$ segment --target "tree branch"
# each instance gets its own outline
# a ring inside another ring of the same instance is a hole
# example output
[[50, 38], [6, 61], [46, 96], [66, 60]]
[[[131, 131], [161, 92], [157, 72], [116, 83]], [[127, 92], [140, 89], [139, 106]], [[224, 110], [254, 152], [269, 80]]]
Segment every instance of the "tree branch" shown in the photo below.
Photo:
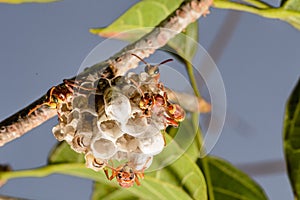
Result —
[[[135, 68], [140, 60], [131, 54], [133, 53], [142, 58], [148, 57], [158, 49], [162, 47], [172, 38], [183, 30], [190, 24], [202, 16], [209, 13], [209, 8], [212, 4], [212, 0], [188, 0], [190, 1], [185, 1], [172, 13], [149, 33], [123, 49], [107, 60], [97, 64], [89, 68], [74, 78], [79, 79], [83, 79], [89, 76], [93, 76], [95, 78], [99, 78], [103, 76], [110, 78], [120, 75], [124, 75], [129, 69]], [[28, 116], [29, 111], [37, 106], [42, 104], [47, 96], [46, 94], [36, 101], [0, 123], [0, 146], [2, 146], [8, 142], [17, 138], [56, 115], [56, 110], [46, 106], [43, 106]]]

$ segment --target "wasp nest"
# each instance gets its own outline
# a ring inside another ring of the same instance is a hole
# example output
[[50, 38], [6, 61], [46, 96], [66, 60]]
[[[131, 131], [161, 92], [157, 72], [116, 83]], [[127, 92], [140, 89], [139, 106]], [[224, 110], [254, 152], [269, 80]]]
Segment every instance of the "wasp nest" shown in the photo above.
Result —
[[[160, 153], [163, 149], [165, 144], [164, 138], [161, 132], [169, 125], [177, 125], [176, 117], [170, 109], [175, 106], [168, 101], [167, 96], [162, 85], [158, 81], [158, 77], [143, 72], [139, 74], [129, 73], [125, 76], [119, 76], [112, 79], [102, 78], [96, 80], [78, 81], [77, 85], [71, 87], [76, 91], [71, 99], [58, 105], [59, 124], [53, 128], [53, 135], [60, 141], [65, 140], [76, 152], [85, 154], [86, 166], [96, 171], [102, 169], [110, 160], [114, 160], [130, 162], [136, 170], [149, 167], [151, 163], [153, 156]], [[151, 161], [144, 166], [147, 160]]]

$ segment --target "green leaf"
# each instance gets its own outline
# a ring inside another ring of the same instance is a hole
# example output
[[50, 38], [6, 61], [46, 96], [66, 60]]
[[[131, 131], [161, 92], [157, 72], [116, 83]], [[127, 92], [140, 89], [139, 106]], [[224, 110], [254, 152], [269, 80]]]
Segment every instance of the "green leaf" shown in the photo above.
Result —
[[229, 9], [248, 12], [251, 13], [267, 18], [275, 19], [279, 19], [285, 21], [289, 23], [297, 29], [300, 29], [300, 13], [299, 0], [284, 0], [279, 8], [275, 8], [265, 3], [263, 3], [259, 0], [246, 0], [247, 4], [240, 3], [240, 2], [224, 0], [214, 0], [214, 7], [216, 8], [225, 9]]
[[[283, 1], [282, 2], [282, 8], [286, 10], [296, 11], [300, 13], [300, 0], [285, 0]], [[300, 30], [300, 17], [295, 16], [291, 15], [284, 18], [282, 19], [284, 20], [291, 24], [291, 25], [295, 27], [295, 28]]]
[[71, 148], [69, 144], [65, 142], [59, 142], [52, 150], [48, 158], [48, 163], [52, 164], [57, 163], [83, 163], [85, 162], [84, 155], [76, 152], [72, 149]]
[[14, 4], [29, 3], [49, 3], [59, 1], [61, 0], [0, 0], [0, 3]]
[[165, 181], [171, 183], [172, 185], [176, 185], [185, 189], [185, 191], [189, 194], [192, 199], [196, 199], [203, 200], [207, 199], [206, 183], [203, 175], [199, 168], [187, 155], [183, 154], [181, 157], [169, 166], [168, 166], [152, 175], [157, 178], [158, 178], [162, 181]]
[[[160, 167], [162, 163], [166, 162], [169, 159], [173, 160], [176, 159], [175, 161], [166, 167], [161, 170], [156, 171], [151, 173], [150, 175], [162, 181], [168, 182], [179, 187], [183, 187], [188, 194], [194, 199], [199, 199], [203, 200], [207, 199], [207, 192], [205, 179], [201, 171], [197, 165], [181, 148], [170, 136], [166, 135], [166, 141], [173, 141], [168, 143], [163, 152], [156, 156], [149, 170], [156, 169]], [[172, 158], [171, 154], [172, 156], [181, 155], [177, 160], [176, 157]], [[179, 140], [183, 140], [180, 137]]]
[[138, 34], [135, 30], [133, 36], [129, 33], [123, 34], [118, 36], [119, 39], [125, 39], [127, 40], [136, 39], [147, 32], [148, 32], [152, 29], [143, 29], [140, 28], [154, 27], [164, 19], [178, 7], [183, 0], [145, 0], [140, 2], [139, 2], [133, 6], [125, 13], [117, 19], [111, 24], [107, 27], [103, 28], [96, 28], [90, 29], [90, 33], [97, 34], [103, 37], [110, 37], [116, 34], [122, 33], [122, 32], [131, 30], [142, 29], [141, 30]]
[[[193, 121], [192, 123], [192, 118], [188, 116], [187, 115], [184, 121], [180, 123], [180, 129], [173, 127], [168, 128], [168, 133], [173, 139], [176, 135], [178, 133], [183, 135], [183, 137], [176, 138], [177, 142], [178, 148], [182, 149], [195, 163], [198, 158], [199, 158], [200, 154], [200, 145], [202, 144], [198, 144], [197, 138], [196, 133], [197, 135], [197, 131], [195, 129]], [[195, 123], [198, 124], [198, 119], [199, 118], [195, 119]], [[189, 140], [193, 141], [191, 142], [193, 143], [189, 144]], [[179, 132], [182, 131], [183, 133]]]
[[198, 43], [198, 25], [197, 21], [192, 23], [191, 23], [182, 33], [177, 35], [168, 42], [168, 44], [171, 48], [175, 50], [181, 58], [190, 62], [192, 61], [192, 59], [196, 52]]
[[139, 198], [127, 190], [120, 187], [111, 187], [110, 185], [98, 183], [99, 182], [95, 182], [94, 185], [92, 197], [92, 200], [135, 200], [139, 199]]
[[[129, 41], [133, 41], [152, 30], [151, 26], [152, 27], [157, 25], [179, 6], [182, 0], [145, 0], [136, 4], [132, 7], [125, 13], [107, 27], [103, 28], [98, 28], [90, 29], [90, 33], [97, 34], [103, 37], [109, 37], [113, 36], [118, 39], [123, 40]], [[169, 47], [175, 50], [171, 50], [172, 52], [176, 51], [180, 57], [186, 60], [190, 61], [194, 55], [197, 49], [198, 31], [198, 23], [194, 22], [189, 25], [183, 32], [184, 33], [178, 35], [168, 42]]]
[[284, 147], [288, 173], [289, 177], [294, 193], [296, 199], [299, 199], [300, 195], [300, 78], [297, 85], [293, 91], [287, 103], [286, 108], [284, 123]]
[[[267, 198], [264, 192], [259, 185], [255, 182], [247, 175], [236, 168], [226, 161], [212, 156], [208, 156], [199, 161], [199, 165], [203, 168], [206, 163], [209, 171], [210, 180], [210, 184], [209, 182], [207, 186], [213, 189], [214, 200], [218, 200], [266, 200]], [[208, 173], [205, 173], [207, 177]], [[202, 169], [207, 170], [208, 169]]]
[[[86, 168], [84, 164], [80, 163], [69, 163], [65, 164], [57, 164], [49, 165], [44, 167], [28, 170], [23, 170], [10, 172], [6, 172], [0, 173], [0, 180], [7, 180], [15, 178], [34, 177], [42, 177], [47, 176], [54, 173], [57, 173], [69, 175], [76, 176], [93, 180], [98, 182], [104, 185], [108, 185], [113, 188], [120, 187], [115, 180], [111, 181], [107, 180], [103, 172], [96, 172], [90, 169]], [[170, 183], [159, 180], [159, 179], [148, 176], [147, 175], [143, 181], [141, 186], [134, 186], [128, 189], [123, 189], [125, 196], [129, 192], [141, 199], [159, 199], [168, 200], [168, 199], [183, 200], [181, 199], [187, 200], [192, 199], [183, 189], [182, 187], [176, 186]], [[120, 196], [122, 194], [115, 194], [116, 196]]]

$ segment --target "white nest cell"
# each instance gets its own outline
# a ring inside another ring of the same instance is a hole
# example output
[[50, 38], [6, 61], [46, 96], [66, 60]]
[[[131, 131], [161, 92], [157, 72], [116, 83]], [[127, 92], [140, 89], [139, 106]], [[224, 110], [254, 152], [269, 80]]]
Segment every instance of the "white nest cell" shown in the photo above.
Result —
[[128, 160], [128, 153], [123, 151], [117, 151], [112, 158], [113, 159], [117, 160], [118, 161]]
[[139, 75], [133, 72], [128, 72], [127, 76], [125, 78], [126, 81], [129, 85], [129, 83], [134, 81], [135, 83], [139, 83], [140, 81]]
[[138, 142], [136, 138], [130, 135], [126, 134], [123, 135], [123, 136], [117, 139], [116, 144], [119, 150], [126, 152], [131, 152], [136, 151], [138, 146]]
[[144, 127], [144, 131], [143, 134], [137, 136], [137, 138], [148, 138], [156, 135], [160, 133], [162, 129], [160, 128], [162, 127], [158, 127], [155, 123], [150, 122], [152, 123], [148, 124]]
[[126, 85], [122, 87], [122, 93], [129, 98], [137, 94], [137, 87], [134, 85]]
[[150, 119], [148, 120], [149, 126], [150, 126], [155, 129], [158, 130], [164, 130], [166, 127], [165, 121], [166, 121], [164, 113], [166, 111], [162, 108], [156, 108], [152, 110], [152, 115]]
[[95, 109], [89, 108], [85, 108], [87, 109], [81, 109], [81, 117], [83, 117], [83, 119], [87, 118], [91, 118], [99, 116], [98, 115], [98, 114]]
[[132, 153], [129, 155], [128, 162], [132, 168], [133, 166], [135, 170], [140, 170], [149, 168], [152, 163], [153, 159], [153, 156], [149, 155], [146, 155], [142, 153]]
[[126, 123], [131, 113], [131, 107], [129, 99], [119, 91], [118, 90], [113, 88], [108, 88], [110, 89], [107, 89], [104, 95], [105, 111], [106, 115], [111, 119], [119, 121], [121, 123]]
[[[69, 142], [72, 140], [77, 130], [76, 131], [76, 127], [72, 126], [71, 124], [67, 124], [64, 128], [65, 136], [65, 138], [63, 138]], [[67, 137], [68, 134], [69, 137]], [[72, 138], [70, 138], [71, 135]]]
[[73, 150], [79, 153], [83, 153], [86, 152], [87, 149], [90, 144], [91, 138], [91, 133], [89, 137], [89, 134], [77, 134], [77, 136], [76, 134], [72, 140], [71, 146]]
[[165, 144], [165, 141], [163, 136], [159, 131], [159, 133], [153, 136], [149, 137], [139, 138], [139, 148], [144, 154], [153, 155], [159, 154], [163, 149]]
[[93, 154], [96, 158], [103, 159], [109, 159], [116, 153], [117, 149], [114, 143], [110, 140], [102, 138], [98, 138], [98, 139], [92, 141], [91, 146], [91, 150]]
[[125, 132], [130, 135], [136, 137], [134, 136], [138, 136], [142, 134], [146, 131], [147, 123], [147, 119], [144, 117], [137, 115], [134, 116], [130, 118], [129, 118], [126, 124], [122, 124], [121, 128], [123, 132]]
[[75, 119], [74, 117], [74, 119], [67, 124], [66, 124], [64, 128], [65, 132], [71, 131], [70, 132], [70, 133], [73, 132], [75, 133], [78, 128], [79, 127], [83, 124], [82, 123], [79, 119]]
[[73, 108], [83, 109], [88, 108], [88, 98], [84, 95], [79, 95], [77, 96], [76, 96], [73, 98], [72, 105]]
[[61, 128], [59, 123], [57, 126], [56, 124], [56, 126], [52, 128], [52, 132], [55, 138], [59, 141], [60, 141], [64, 140], [65, 136], [65, 134]]
[[99, 171], [104, 168], [106, 164], [105, 165], [105, 161], [98, 158], [95, 158], [91, 152], [87, 152], [89, 153], [86, 153], [85, 157], [86, 163], [86, 167], [94, 170], [95, 171]]
[[104, 120], [106, 121], [97, 122], [98, 126], [99, 129], [102, 134], [107, 137], [113, 140], [115, 140], [120, 137], [123, 133], [120, 128], [118, 122], [114, 120]]
[[80, 110], [75, 108], [75, 109], [72, 110], [68, 115], [67, 119], [67, 123], [70, 123], [73, 119], [77, 119], [78, 120], [80, 116]]

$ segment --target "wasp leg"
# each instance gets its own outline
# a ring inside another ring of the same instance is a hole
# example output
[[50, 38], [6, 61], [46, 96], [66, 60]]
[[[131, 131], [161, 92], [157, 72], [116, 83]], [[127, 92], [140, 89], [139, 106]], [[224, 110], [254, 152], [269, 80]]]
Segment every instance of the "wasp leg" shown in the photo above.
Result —
[[38, 109], [44, 105], [48, 105], [49, 107], [53, 108], [53, 107], [52, 103], [54, 103], [55, 105], [54, 109], [55, 107], [56, 109], [56, 105], [55, 102], [51, 102], [53, 101], [51, 100], [53, 93], [53, 92], [56, 87], [54, 86], [49, 90], [48, 90], [46, 99], [45, 100], [43, 103], [38, 105], [29, 111], [27, 115], [29, 116], [30, 115]]

